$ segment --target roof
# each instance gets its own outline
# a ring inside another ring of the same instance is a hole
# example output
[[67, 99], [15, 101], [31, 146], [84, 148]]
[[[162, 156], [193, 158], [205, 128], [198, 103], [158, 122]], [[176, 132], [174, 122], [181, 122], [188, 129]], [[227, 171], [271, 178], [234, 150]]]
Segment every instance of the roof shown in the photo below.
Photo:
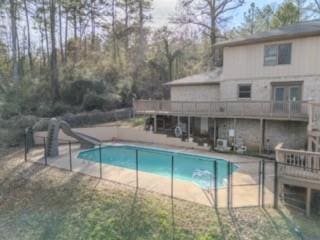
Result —
[[281, 28], [276, 29], [266, 32], [260, 32], [246, 37], [230, 40], [225, 41], [217, 43], [216, 46], [223, 47], [228, 47], [235, 46], [252, 44], [266, 42], [271, 41], [284, 40], [296, 38], [316, 36], [320, 36], [320, 20], [314, 20], [312, 21], [307, 21], [281, 27]]
[[211, 71], [195, 75], [188, 76], [184, 78], [172, 81], [165, 84], [165, 85], [172, 86], [181, 86], [200, 85], [218, 85], [220, 82], [220, 77], [222, 72], [222, 68], [218, 68], [213, 71]]

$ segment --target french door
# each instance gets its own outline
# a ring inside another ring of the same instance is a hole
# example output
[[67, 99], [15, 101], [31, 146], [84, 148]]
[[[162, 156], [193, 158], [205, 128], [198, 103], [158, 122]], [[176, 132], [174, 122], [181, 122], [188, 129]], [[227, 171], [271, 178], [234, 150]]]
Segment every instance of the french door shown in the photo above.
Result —
[[301, 110], [301, 101], [302, 95], [301, 91], [302, 91], [301, 85], [282, 85], [284, 86], [278, 85], [280, 86], [274, 86], [273, 89], [273, 111], [279, 113], [299, 113]]

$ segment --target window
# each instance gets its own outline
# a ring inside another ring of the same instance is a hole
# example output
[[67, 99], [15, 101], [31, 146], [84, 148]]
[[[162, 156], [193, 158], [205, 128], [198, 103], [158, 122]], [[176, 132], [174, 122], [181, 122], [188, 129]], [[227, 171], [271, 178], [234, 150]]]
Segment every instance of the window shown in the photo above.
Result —
[[291, 63], [291, 54], [292, 44], [290, 43], [285, 43], [287, 44], [271, 45], [265, 46], [264, 51], [264, 65], [267, 66], [282, 65]]
[[238, 88], [238, 98], [251, 98], [251, 85], [239, 85]]

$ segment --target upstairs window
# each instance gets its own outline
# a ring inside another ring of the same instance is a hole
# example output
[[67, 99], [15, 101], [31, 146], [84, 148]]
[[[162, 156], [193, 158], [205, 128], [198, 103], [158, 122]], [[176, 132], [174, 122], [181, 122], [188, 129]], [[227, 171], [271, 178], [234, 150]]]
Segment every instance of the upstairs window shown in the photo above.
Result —
[[247, 84], [245, 85], [238, 85], [238, 98], [244, 99], [248, 99], [251, 98], [251, 85]]
[[291, 43], [287, 43], [285, 44], [269, 45], [265, 46], [264, 51], [264, 65], [267, 66], [282, 65], [291, 63], [291, 53], [292, 45]]

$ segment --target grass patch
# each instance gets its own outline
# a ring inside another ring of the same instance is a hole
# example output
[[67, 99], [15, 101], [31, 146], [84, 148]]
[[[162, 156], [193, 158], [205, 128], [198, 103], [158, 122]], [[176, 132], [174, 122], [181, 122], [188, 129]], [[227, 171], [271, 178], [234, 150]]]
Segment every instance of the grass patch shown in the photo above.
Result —
[[112, 240], [129, 239], [145, 240], [160, 239], [206, 240], [214, 239], [296, 239], [296, 235], [286, 216], [272, 209], [248, 208], [216, 211], [209, 207], [184, 201], [176, 200], [152, 193], [126, 187], [78, 174], [24, 162], [22, 161], [23, 152], [8, 153], [7, 157], [0, 159], [0, 233], [1, 239], [21, 239], [25, 240], [50, 239], [108, 239]]

